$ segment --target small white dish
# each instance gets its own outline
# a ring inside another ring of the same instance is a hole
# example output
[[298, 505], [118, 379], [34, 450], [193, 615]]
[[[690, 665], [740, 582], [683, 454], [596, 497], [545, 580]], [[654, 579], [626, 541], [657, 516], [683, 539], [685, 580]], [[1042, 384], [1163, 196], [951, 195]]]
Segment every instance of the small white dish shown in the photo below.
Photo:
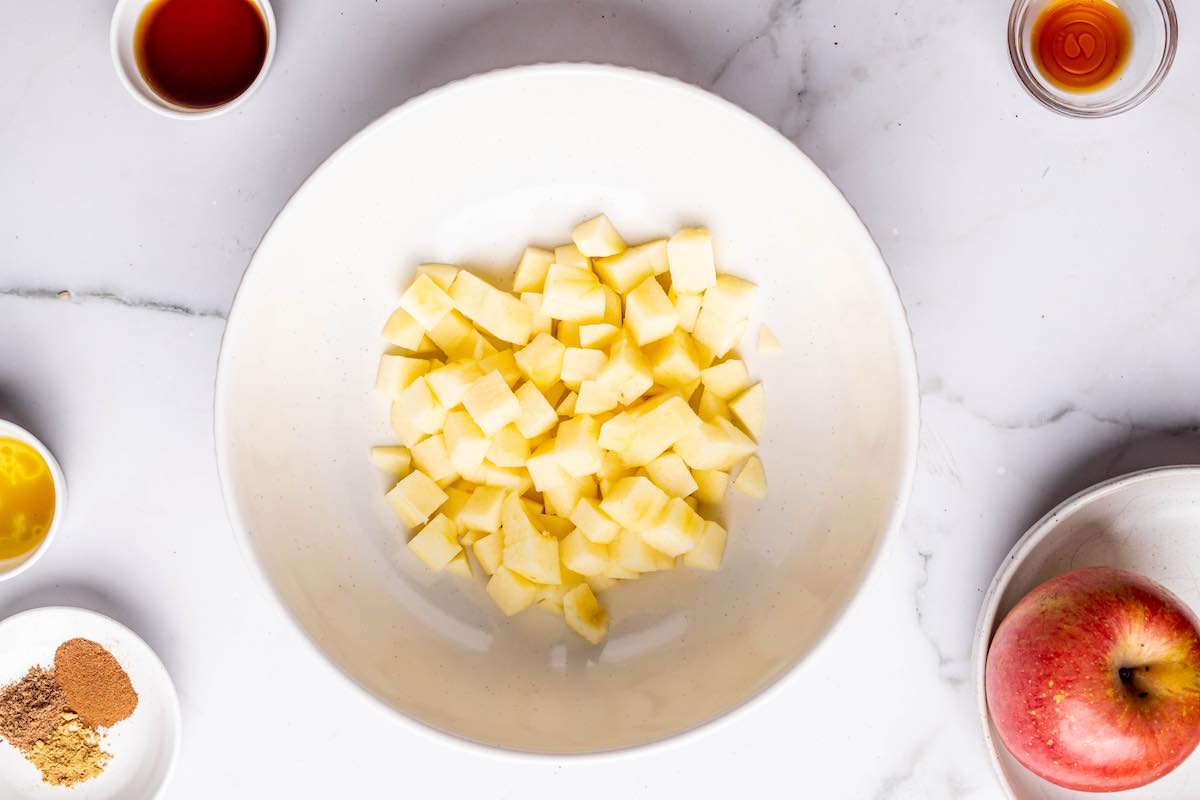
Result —
[[68, 607], [47, 607], [21, 612], [0, 622], [0, 686], [19, 680], [31, 666], [51, 667], [58, 646], [71, 638], [87, 638], [106, 648], [125, 669], [139, 698], [134, 714], [106, 731], [102, 747], [113, 756], [107, 768], [96, 778], [67, 789], [43, 783], [39, 771], [13, 747], [0, 741], [0, 797], [35, 800], [70, 797], [80, 800], [151, 800], [162, 797], [178, 757], [181, 732], [181, 716], [174, 685], [159, 658], [141, 638], [119, 623], [94, 611]]
[[[1008, 797], [1017, 800], [1082, 800], [1098, 796], [1052, 785], [1021, 766], [1002, 745], [988, 715], [984, 682], [987, 649], [997, 626], [1023, 596], [1048, 579], [1087, 566], [1109, 566], [1140, 573], [1163, 585], [1200, 613], [1200, 551], [1200, 466], [1178, 466], [1152, 469], [1121, 476], [1099, 484], [1068, 499], [1032, 527], [1013, 547], [986, 594], [978, 623], [973, 651], [973, 665], [978, 713], [992, 764]], [[1131, 800], [1194, 800], [1200, 780], [1200, 749], [1168, 775], [1139, 789], [1104, 795]]]
[[193, 108], [174, 103], [155, 92], [143, 76], [138, 66], [136, 52], [136, 35], [138, 23], [144, 10], [153, 0], [118, 0], [113, 13], [110, 29], [110, 51], [117, 76], [131, 95], [146, 107], [167, 117], [192, 120], [210, 118], [230, 111], [247, 101], [265, 80], [274, 58], [277, 36], [276, 22], [270, 0], [247, 0], [258, 7], [265, 22], [267, 34], [267, 48], [262, 66], [254, 81], [238, 96], [221, 105], [207, 108]]
[[0, 559], [0, 581], [15, 577], [31, 567], [51, 545], [63, 523], [65, 517], [67, 498], [67, 489], [64, 475], [59, 464], [47, 447], [31, 433], [18, 425], [4, 420], [0, 420], [0, 438], [10, 438], [23, 442], [36, 450], [46, 463], [51, 473], [55, 489], [55, 505], [53, 518], [49, 530], [41, 543], [34, 550], [17, 557], [6, 559]]
[[[762, 696], [826, 638], [866, 579], [881, 544], [900, 524], [915, 462], [918, 404], [912, 343], [896, 288], [870, 235], [837, 189], [794, 145], [742, 109], [696, 87], [646, 73], [600, 65], [540, 65], [485, 74], [431, 92], [384, 116], [330, 157], [279, 213], [243, 279], [224, 337], [216, 387], [216, 439], [223, 491], [232, 522], [261, 576], [304, 633], [345, 675], [388, 709], [457, 737], [514, 751], [566, 754], [620, 750], [689, 732]], [[371, 388], [383, 344], [378, 333], [419, 262], [464, 263], [506, 285], [525, 244], [563, 243], [575, 224], [603, 211], [630, 241], [643, 241], [694, 223], [711, 227], [722, 269], [758, 283], [760, 298], [741, 352], [766, 389], [768, 423], [759, 441], [771, 488], [761, 502], [730, 492], [722, 509], [730, 535], [724, 566], [714, 574], [677, 569], [605, 594], [613, 622], [604, 645], [592, 647], [549, 614], [534, 610], [507, 620], [489, 600], [483, 583], [429, 573], [407, 550], [402, 529], [383, 497], [389, 485], [366, 458], [370, 445], [391, 441], [386, 402]], [[780, 337], [785, 351], [766, 358], [755, 353], [753, 337], [764, 322]]]

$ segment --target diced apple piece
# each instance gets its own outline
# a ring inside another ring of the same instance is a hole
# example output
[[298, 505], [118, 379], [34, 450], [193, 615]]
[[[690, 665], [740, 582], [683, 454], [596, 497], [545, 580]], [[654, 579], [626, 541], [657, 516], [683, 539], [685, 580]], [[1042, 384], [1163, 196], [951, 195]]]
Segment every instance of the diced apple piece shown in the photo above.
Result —
[[448, 413], [442, 434], [444, 438], [447, 455], [456, 471], [464, 475], [471, 473], [479, 468], [490, 446], [490, 442], [465, 410], [456, 410]]
[[409, 351], [417, 351], [422, 341], [425, 337], [425, 330], [415, 318], [402, 308], [397, 308], [389, 317], [382, 330], [382, 337], [390, 343]]
[[697, 491], [698, 485], [691, 472], [684, 463], [681, 457], [674, 453], [666, 453], [647, 464], [645, 468], [648, 476], [657, 486], [672, 496], [681, 498], [686, 497]]
[[529, 344], [515, 353], [515, 360], [522, 374], [541, 390], [545, 391], [559, 381], [566, 349], [563, 344], [550, 335], [542, 333], [537, 335]]
[[702, 315], [705, 310], [728, 323], [737, 323], [747, 319], [753, 307], [757, 288], [753, 283], [731, 275], [723, 274], [717, 277], [714, 285], [705, 292], [702, 307]]
[[622, 478], [616, 482], [609, 493], [600, 503], [600, 509], [624, 528], [634, 531], [641, 531], [652, 525], [668, 500], [668, 496], [647, 478], [639, 476]]
[[667, 336], [678, 326], [678, 316], [673, 306], [657, 280], [651, 278], [645, 280], [625, 296], [625, 323], [633, 334], [637, 345], [642, 346]]
[[513, 292], [541, 292], [543, 287], [549, 266], [554, 262], [554, 254], [550, 251], [540, 248], [531, 246], [526, 248], [518, 265], [514, 279]]
[[776, 336], [765, 324], [760, 327], [757, 343], [757, 352], [761, 355], [773, 355], [783, 352], [783, 347], [780, 341]]
[[559, 543], [555, 538], [538, 533], [514, 540], [508, 534], [506, 525], [504, 536], [503, 565], [512, 571], [536, 583], [553, 585], [561, 583]]
[[510, 294], [489, 287], [490, 291], [485, 297], [479, 312], [473, 318], [478, 326], [499, 340], [517, 345], [525, 345], [532, 335], [533, 313], [529, 306]]
[[494, 370], [499, 372], [510, 388], [515, 387], [522, 377], [522, 373], [515, 358], [514, 351], [510, 349], [503, 349], [478, 360], [478, 365], [482, 374], [486, 374]]
[[555, 453], [555, 440], [549, 440], [538, 446], [527, 460], [526, 467], [536, 490], [542, 492], [561, 486], [570, 476], [561, 468]]
[[463, 395], [472, 383], [482, 377], [483, 373], [475, 361], [468, 360], [452, 362], [429, 373], [426, 378], [430, 388], [441, 405], [448, 410], [460, 404]]
[[651, 366], [653, 379], [657, 384], [671, 388], [681, 388], [698, 379], [700, 375], [696, 350], [691, 337], [682, 330], [676, 329], [665, 338], [647, 345], [645, 354]]
[[543, 495], [548, 512], [561, 516], [568, 516], [582, 497], [597, 498], [599, 494], [598, 485], [593, 475], [578, 477], [568, 475], [561, 485], [547, 490]]
[[756, 437], [761, 436], [765, 415], [765, 402], [763, 386], [760, 382], [740, 394], [729, 403], [731, 410], [747, 432]]
[[392, 402], [390, 410], [390, 419], [392, 431], [404, 446], [411, 447], [425, 437], [425, 433], [417, 429], [406, 407], [400, 400]]
[[604, 575], [598, 575], [586, 578], [586, 582], [592, 590], [594, 594], [599, 594], [611, 588], [617, 584], [617, 579]]
[[674, 449], [692, 469], [708, 469], [727, 470], [754, 453], [756, 446], [743, 432], [727, 420], [718, 418], [712, 423], [702, 422], [699, 427], [674, 444]]
[[562, 266], [590, 272], [592, 267], [590, 259], [583, 254], [576, 245], [572, 244], [562, 245], [554, 248], [554, 263]]
[[672, 285], [677, 291], [698, 293], [703, 292], [713, 286], [717, 281], [711, 236], [706, 228], [684, 228], [671, 237], [667, 245], [669, 267]]
[[590, 258], [605, 257], [620, 253], [626, 249], [626, 244], [606, 215], [601, 214], [578, 225], [572, 231], [571, 238], [578, 250], [584, 255]]
[[502, 505], [506, 494], [505, 490], [498, 487], [484, 486], [476, 486], [459, 514], [459, 522], [465, 527], [469, 529], [495, 533], [500, 530]]
[[461, 550], [445, 567], [445, 570], [460, 577], [468, 578], [472, 578], [472, 570], [468, 559], [465, 550]]
[[438, 263], [423, 263], [418, 265], [417, 273], [427, 275], [441, 288], [447, 292], [461, 269], [457, 265]]
[[419, 470], [414, 470], [399, 482], [387, 493], [386, 498], [393, 509], [407, 527], [414, 528], [424, 523], [448, 500], [448, 495], [428, 476]]
[[686, 402], [679, 395], [671, 394], [649, 400], [629, 411], [637, 421], [636, 433], [627, 447], [619, 453], [626, 466], [642, 466], [649, 463], [693, 431], [702, 424], [701, 420]]
[[453, 482], [459, 476], [448, 456], [443, 435], [439, 433], [431, 436], [418, 443], [411, 448], [412, 458], [418, 468], [436, 482], [443, 485]]
[[419, 376], [403, 390], [398, 401], [408, 416], [414, 428], [422, 433], [429, 434], [439, 431], [443, 427], [448, 411], [438, 402], [424, 376]]
[[483, 531], [468, 529], [464, 530], [463, 526], [459, 524], [459, 529], [464, 532], [460, 533], [459, 541], [465, 548], [472, 545], [479, 540], [490, 534]]
[[582, 532], [577, 529], [563, 538], [560, 543], [560, 551], [563, 565], [575, 572], [585, 576], [593, 576], [602, 574], [608, 563], [608, 549], [607, 545], [595, 543], [585, 538]]
[[746, 463], [733, 483], [734, 487], [748, 496], [761, 499], [766, 494], [766, 481], [765, 472], [761, 460], [756, 456], [751, 456]]
[[526, 493], [533, 486], [526, 470], [522, 468], [501, 467], [489, 463], [485, 461], [476, 474], [479, 479], [474, 482], [485, 485], [503, 488], [519, 495]]
[[501, 565], [494, 572], [486, 587], [489, 595], [505, 615], [512, 616], [533, 604], [537, 590], [534, 583]]
[[411, 454], [407, 447], [389, 445], [387, 446], [373, 446], [370, 451], [370, 459], [376, 467], [390, 474], [399, 477], [407, 473], [411, 467]]
[[541, 514], [538, 519], [541, 527], [547, 534], [561, 541], [572, 532], [576, 530], [574, 524], [567, 518], [554, 514]]
[[558, 415], [542, 393], [532, 381], [526, 381], [517, 388], [515, 394], [521, 407], [521, 414], [515, 422], [516, 427], [520, 434], [528, 439], [539, 435], [548, 431], [558, 423]]
[[597, 379], [618, 391], [622, 404], [629, 405], [646, 393], [653, 385], [652, 369], [647, 359], [631, 338], [622, 335], [612, 347], [608, 362]]
[[570, 520], [582, 533], [588, 540], [598, 544], [606, 544], [614, 540], [620, 529], [620, 525], [601, 509], [599, 502], [592, 498], [580, 498], [570, 515]]
[[519, 299], [531, 309], [531, 335], [535, 336], [540, 333], [553, 334], [553, 320], [541, 313], [542, 299], [543, 295], [539, 292], [522, 292]]
[[721, 398], [727, 400], [733, 397], [745, 389], [749, 382], [749, 376], [744, 362], [740, 359], [729, 359], [709, 367], [701, 371], [701, 380], [704, 386]]
[[562, 469], [575, 478], [593, 474], [600, 468], [603, 454], [598, 443], [599, 425], [595, 418], [585, 414], [581, 414], [562, 421], [559, 425], [555, 439], [555, 457]]
[[702, 294], [687, 292], [678, 292], [673, 289], [667, 295], [674, 305], [679, 318], [679, 327], [683, 330], [690, 333], [694, 330], [696, 320], [702, 305]]
[[576, 392], [572, 391], [565, 396], [556, 409], [556, 413], [561, 417], [570, 417], [575, 414], [577, 398]]
[[[660, 554], [647, 544], [638, 533], [623, 527], [610, 547], [610, 558], [617, 566], [634, 573], [640, 573], [657, 571]], [[611, 570], [605, 573], [611, 574]]]
[[603, 319], [603, 324], [608, 324], [620, 328], [623, 324], [623, 302], [621, 296], [610, 287], [602, 285], [602, 289], [605, 296], [605, 307]]
[[697, 407], [697, 414], [704, 422], [714, 422], [717, 418], [732, 419], [732, 412], [728, 404], [709, 388], [705, 387], [702, 391]]
[[606, 610], [599, 604], [587, 583], [582, 583], [565, 594], [562, 599], [564, 618], [570, 628], [592, 644], [598, 644], [606, 637], [608, 629], [608, 615]]
[[615, 325], [607, 323], [593, 323], [579, 326], [579, 339], [581, 347], [594, 348], [601, 348], [609, 346], [615, 341], [620, 332], [620, 328]]
[[709, 350], [717, 357], [723, 357], [740, 343], [747, 321], [733, 322], [726, 321], [707, 309], [702, 308], [694, 326], [693, 335], [697, 342], [701, 344]]
[[524, 467], [530, 454], [527, 438], [521, 434], [514, 424], [510, 423], [498, 431], [492, 439], [486, 458], [492, 463], [501, 467]]
[[692, 508], [679, 497], [672, 497], [656, 519], [647, 529], [641, 532], [641, 539], [658, 551], [672, 558], [684, 554], [695, 547], [703, 533], [704, 521]]
[[462, 552], [457, 539], [457, 527], [444, 515], [439, 514], [408, 542], [409, 549], [431, 570], [439, 571], [447, 566], [455, 556]]
[[450, 310], [429, 332], [429, 337], [443, 353], [452, 359], [474, 358], [477, 347], [477, 339], [480, 335], [467, 318], [456, 310]]
[[447, 484], [443, 484], [448, 499], [439, 509], [439, 513], [448, 517], [457, 527], [461, 535], [463, 527], [460, 521], [461, 512], [470, 496], [470, 492], [464, 488], [459, 488], [458, 484]]
[[594, 263], [595, 272], [605, 284], [617, 292], [623, 295], [646, 279], [668, 271], [667, 240], [657, 240], [628, 248], [619, 254], [597, 259]]
[[402, 296], [399, 305], [422, 325], [426, 331], [431, 331], [454, 306], [448, 294], [427, 275], [420, 274]]
[[529, 511], [521, 501], [520, 495], [509, 491], [502, 502], [502, 531], [507, 545], [525, 538], [541, 535], [541, 531], [535, 523]]
[[417, 378], [427, 373], [431, 367], [428, 359], [413, 358], [400, 355], [384, 354], [380, 359], [376, 377], [375, 388], [390, 398], [399, 398], [404, 390]]
[[528, 517], [534, 522], [536, 527], [540, 530], [545, 530], [540, 524], [540, 518], [543, 514], [544, 507], [541, 502], [529, 497], [521, 496], [519, 500], [526, 511]]
[[617, 391], [607, 385], [596, 380], [583, 380], [579, 388], [574, 412], [578, 414], [597, 415], [611, 410], [619, 406], [619, 395]]
[[[616, 542], [610, 549], [610, 560], [609, 565], [602, 577], [618, 580], [635, 580], [640, 578], [640, 572], [623, 567], [617, 560], [618, 554], [616, 548]], [[643, 543], [639, 543], [653, 567], [654, 551]]]
[[720, 503], [724, 498], [729, 482], [729, 474], [720, 470], [702, 469], [692, 470], [693, 477], [698, 487], [695, 496], [701, 503], [710, 504]]
[[602, 424], [600, 430], [598, 442], [602, 448], [610, 451], [621, 452], [628, 449], [631, 445], [638, 429], [638, 418], [627, 412], [622, 412]]
[[693, 568], [713, 571], [718, 570], [722, 562], [726, 545], [727, 533], [724, 528], [714, 522], [705, 520], [704, 529], [696, 546], [682, 557], [684, 565]]
[[516, 421], [521, 412], [520, 404], [499, 371], [493, 371], [475, 381], [463, 395], [462, 402], [469, 414], [485, 435], [492, 436], [506, 425]]
[[602, 288], [592, 273], [555, 264], [550, 267], [545, 283], [540, 313], [553, 319], [587, 323], [605, 322], [606, 297]]
[[474, 542], [472, 546], [475, 555], [485, 573], [493, 575], [501, 565], [503, 549], [503, 536], [499, 533], [492, 533]]
[[595, 379], [603, 369], [608, 360], [606, 354], [602, 351], [593, 349], [574, 347], [567, 347], [564, 352], [562, 364], [561, 379], [568, 387], [577, 390], [584, 380]]

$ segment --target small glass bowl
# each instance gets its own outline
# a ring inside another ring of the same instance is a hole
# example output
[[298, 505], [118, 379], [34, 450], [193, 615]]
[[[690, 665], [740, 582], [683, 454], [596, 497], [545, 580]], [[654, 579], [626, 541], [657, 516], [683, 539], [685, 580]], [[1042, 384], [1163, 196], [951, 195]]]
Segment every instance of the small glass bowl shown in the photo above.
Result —
[[1008, 44], [1011, 62], [1022, 84], [1037, 101], [1054, 111], [1071, 117], [1098, 118], [1112, 116], [1131, 109], [1149, 97], [1163, 81], [1175, 57], [1178, 35], [1176, 14], [1171, 0], [1108, 0], [1124, 12], [1130, 27], [1131, 51], [1118, 78], [1094, 91], [1073, 92], [1058, 87], [1048, 81], [1035, 62], [1032, 37], [1035, 22], [1045, 7], [1062, 0], [1015, 0], [1009, 19]]

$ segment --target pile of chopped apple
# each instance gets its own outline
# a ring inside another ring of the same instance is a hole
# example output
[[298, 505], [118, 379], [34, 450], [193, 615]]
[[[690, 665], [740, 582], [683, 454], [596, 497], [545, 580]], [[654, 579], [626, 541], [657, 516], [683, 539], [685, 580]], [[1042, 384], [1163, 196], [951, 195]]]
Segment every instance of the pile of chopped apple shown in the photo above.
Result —
[[[723, 559], [727, 531], [696, 510], [722, 501], [734, 470], [733, 486], [756, 499], [765, 495], [765, 474], [755, 449], [764, 419], [764, 391], [733, 352], [743, 335], [754, 298], [754, 284], [716, 271], [711, 237], [705, 228], [683, 229], [670, 238], [629, 247], [603, 214], [574, 228], [571, 243], [550, 250], [528, 247], [517, 268], [512, 293], [498, 289], [466, 270], [443, 264], [423, 264], [382, 332], [394, 349], [381, 357], [376, 387], [391, 399], [391, 425], [401, 444], [373, 448], [373, 461], [399, 479], [386, 497], [405, 526], [416, 532], [407, 547], [431, 569], [471, 577], [469, 550], [488, 579], [486, 591], [507, 616], [535, 605], [563, 616], [569, 627], [594, 644], [606, 637], [608, 618], [595, 596], [621, 582], [678, 566], [715, 571]], [[764, 352], [777, 349], [777, 341], [765, 328], [759, 333]]]

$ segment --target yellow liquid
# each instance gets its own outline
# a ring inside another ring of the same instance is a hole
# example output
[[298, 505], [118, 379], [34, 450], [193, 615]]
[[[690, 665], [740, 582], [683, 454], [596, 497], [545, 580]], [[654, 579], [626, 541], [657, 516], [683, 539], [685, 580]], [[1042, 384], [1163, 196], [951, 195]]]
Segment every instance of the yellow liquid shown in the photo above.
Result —
[[14, 558], [32, 551], [44, 540], [54, 516], [56, 494], [52, 475], [46, 462], [34, 448], [16, 439], [0, 437], [0, 559]]

